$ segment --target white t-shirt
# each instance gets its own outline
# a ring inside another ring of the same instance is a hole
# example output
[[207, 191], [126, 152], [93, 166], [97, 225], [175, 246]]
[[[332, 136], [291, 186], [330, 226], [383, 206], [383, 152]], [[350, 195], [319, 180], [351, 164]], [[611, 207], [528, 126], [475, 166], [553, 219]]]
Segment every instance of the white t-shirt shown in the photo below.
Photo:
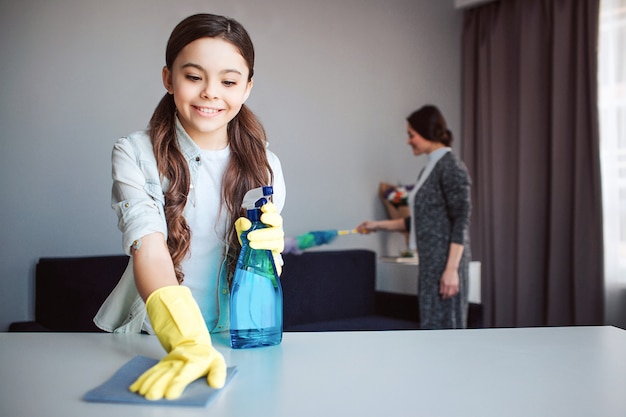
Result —
[[218, 275], [221, 264], [224, 257], [225, 245], [223, 238], [225, 234], [225, 214], [220, 199], [222, 177], [228, 163], [230, 151], [228, 146], [221, 150], [215, 151], [201, 150], [201, 157], [202, 163], [197, 173], [196, 183], [192, 185], [195, 198], [190, 198], [186, 204], [190, 205], [185, 212], [186, 221], [191, 230], [191, 241], [189, 255], [181, 264], [185, 277], [183, 285], [189, 287], [198, 304], [209, 329], [217, 321], [219, 312], [217, 299]]
[[[201, 162], [193, 188], [185, 210], [185, 218], [192, 232], [189, 256], [181, 264], [185, 276], [183, 285], [189, 287], [201, 311], [209, 330], [217, 323], [219, 313], [218, 292], [218, 275], [224, 258], [227, 245], [224, 239], [226, 232], [226, 213], [221, 204], [221, 187], [223, 175], [228, 163], [230, 155], [230, 146], [221, 150], [213, 151], [201, 150]], [[285, 184], [279, 160], [273, 153], [268, 150], [267, 157], [274, 174], [274, 201], [280, 213], [284, 205], [285, 197]]]

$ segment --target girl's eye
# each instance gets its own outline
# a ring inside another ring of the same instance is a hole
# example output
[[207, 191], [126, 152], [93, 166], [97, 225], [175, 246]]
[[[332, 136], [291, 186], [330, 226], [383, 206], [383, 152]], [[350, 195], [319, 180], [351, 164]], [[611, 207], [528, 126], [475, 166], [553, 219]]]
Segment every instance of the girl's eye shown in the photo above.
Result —
[[200, 77], [193, 75], [186, 75], [186, 78], [192, 81], [200, 81], [201, 79]]
[[234, 81], [223, 81], [223, 85], [227, 86], [228, 87], [235, 86], [236, 84], [236, 82]]

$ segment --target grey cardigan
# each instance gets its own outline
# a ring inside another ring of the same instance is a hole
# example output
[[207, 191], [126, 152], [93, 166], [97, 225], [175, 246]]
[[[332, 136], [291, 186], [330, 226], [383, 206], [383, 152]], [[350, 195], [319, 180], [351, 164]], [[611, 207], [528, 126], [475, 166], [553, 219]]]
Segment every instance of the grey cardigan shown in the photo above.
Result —
[[438, 264], [446, 262], [450, 243], [457, 243], [465, 246], [463, 257], [470, 257], [469, 244], [469, 229], [471, 209], [470, 191], [471, 181], [469, 174], [465, 166], [452, 152], [447, 152], [437, 163], [415, 196], [414, 211], [415, 219], [409, 217], [405, 219], [406, 230], [410, 230], [410, 222], [415, 221], [415, 229], [417, 249], [420, 259], [420, 263], [434, 261]]

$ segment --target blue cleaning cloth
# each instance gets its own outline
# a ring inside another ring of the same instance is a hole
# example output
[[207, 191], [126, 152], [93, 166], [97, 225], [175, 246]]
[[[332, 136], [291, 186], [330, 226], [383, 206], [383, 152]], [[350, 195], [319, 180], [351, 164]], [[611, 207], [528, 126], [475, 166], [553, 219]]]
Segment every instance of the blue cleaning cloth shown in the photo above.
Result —
[[[101, 385], [89, 391], [83, 396], [83, 400], [90, 402], [117, 403], [122, 403], [150, 405], [183, 406], [190, 406], [203, 407], [207, 405], [211, 399], [217, 395], [220, 391], [209, 386], [205, 377], [200, 378], [187, 386], [180, 398], [172, 400], [148, 400], [144, 397], [136, 393], [130, 392], [128, 388], [141, 374], [158, 362], [158, 360], [138, 355], [121, 367], [111, 378]], [[236, 367], [228, 367], [225, 387], [236, 373]]]

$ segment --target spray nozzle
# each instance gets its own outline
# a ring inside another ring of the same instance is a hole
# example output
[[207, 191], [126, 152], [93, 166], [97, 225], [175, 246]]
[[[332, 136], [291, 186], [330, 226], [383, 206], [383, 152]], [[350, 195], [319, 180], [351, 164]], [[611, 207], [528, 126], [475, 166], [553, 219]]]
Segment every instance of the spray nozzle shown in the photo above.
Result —
[[273, 195], [273, 186], [263, 186], [248, 191], [245, 195], [242, 203], [242, 207], [247, 210], [247, 217], [252, 220], [258, 220], [260, 213], [260, 208], [268, 202], [270, 197]]
[[242, 206], [245, 209], [250, 209], [259, 208], [268, 202], [268, 198], [273, 194], [273, 186], [263, 186], [248, 191], [245, 195], [243, 199]]

